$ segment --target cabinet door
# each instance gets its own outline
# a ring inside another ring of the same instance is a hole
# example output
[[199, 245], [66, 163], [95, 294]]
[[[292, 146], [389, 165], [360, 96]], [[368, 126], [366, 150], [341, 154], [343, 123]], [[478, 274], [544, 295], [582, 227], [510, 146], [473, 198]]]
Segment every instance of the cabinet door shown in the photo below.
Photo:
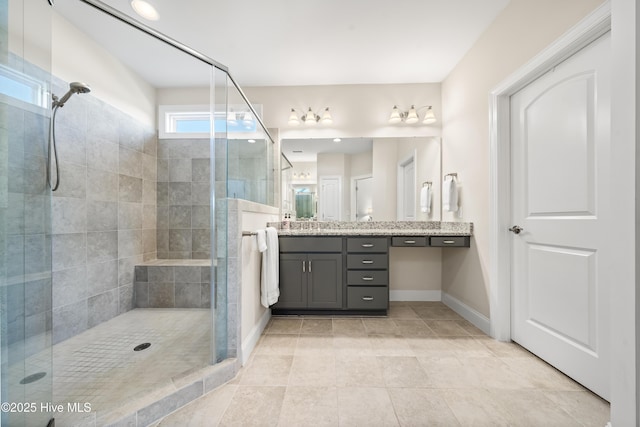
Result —
[[308, 308], [342, 308], [343, 291], [342, 290], [342, 254], [308, 254], [308, 265], [309, 281], [308, 290]]
[[278, 302], [272, 307], [276, 308], [307, 308], [307, 256], [304, 254], [280, 254], [279, 278], [280, 294]]

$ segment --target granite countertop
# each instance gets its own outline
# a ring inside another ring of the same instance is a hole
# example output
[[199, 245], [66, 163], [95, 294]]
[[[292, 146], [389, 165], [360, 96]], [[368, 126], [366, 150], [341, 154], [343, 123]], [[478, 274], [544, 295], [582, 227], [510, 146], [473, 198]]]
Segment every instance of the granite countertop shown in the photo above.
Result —
[[292, 221], [289, 229], [281, 229], [281, 223], [269, 223], [268, 225], [277, 228], [279, 236], [444, 236], [471, 236], [473, 232], [473, 224], [466, 222], [451, 222], [429, 221], [425, 222], [403, 221], [352, 222], [326, 222], [304, 221]]

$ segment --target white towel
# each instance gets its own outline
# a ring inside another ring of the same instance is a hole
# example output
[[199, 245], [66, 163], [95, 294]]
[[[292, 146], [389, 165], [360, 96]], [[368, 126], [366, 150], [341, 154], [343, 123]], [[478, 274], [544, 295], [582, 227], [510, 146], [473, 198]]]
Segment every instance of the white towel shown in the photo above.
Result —
[[277, 230], [272, 227], [267, 227], [266, 230], [257, 230], [257, 236], [258, 248], [262, 255], [261, 280], [261, 304], [267, 308], [277, 302], [279, 297], [279, 260], [278, 237]]
[[442, 196], [443, 210], [450, 212], [456, 212], [458, 209], [458, 199], [457, 184], [455, 179], [451, 176], [447, 176], [444, 180], [442, 192]]
[[425, 186], [421, 188], [420, 197], [420, 201], [421, 211], [425, 213], [430, 213], [431, 199], [431, 190], [430, 186]]

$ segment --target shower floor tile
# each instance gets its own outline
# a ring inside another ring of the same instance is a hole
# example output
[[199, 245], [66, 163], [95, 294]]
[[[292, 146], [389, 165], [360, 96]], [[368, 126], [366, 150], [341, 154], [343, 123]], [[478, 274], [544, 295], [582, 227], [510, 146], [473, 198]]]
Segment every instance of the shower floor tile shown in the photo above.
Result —
[[[53, 346], [53, 403], [61, 403], [65, 405], [69, 402], [89, 403], [93, 414], [105, 414], [166, 385], [171, 385], [172, 378], [195, 368], [207, 366], [210, 360], [210, 332], [211, 328], [210, 309], [158, 309], [133, 309], [132, 310]], [[50, 382], [50, 367], [48, 360], [51, 350], [32, 356], [25, 361], [28, 376], [30, 370], [45, 371]], [[82, 418], [87, 415], [66, 413], [55, 417], [64, 419], [65, 424], [83, 425]], [[16, 366], [16, 372], [12, 377], [19, 381], [23, 375], [23, 366]], [[151, 343], [150, 347], [140, 351], [133, 351], [141, 343]], [[31, 394], [32, 399], [39, 397]]]

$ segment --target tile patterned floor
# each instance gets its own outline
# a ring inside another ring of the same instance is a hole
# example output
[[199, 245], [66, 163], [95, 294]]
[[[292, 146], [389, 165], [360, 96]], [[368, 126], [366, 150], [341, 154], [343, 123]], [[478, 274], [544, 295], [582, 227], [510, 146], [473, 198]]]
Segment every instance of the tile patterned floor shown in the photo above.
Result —
[[[209, 362], [210, 346], [210, 310], [206, 309], [136, 309], [125, 313], [56, 345], [53, 348], [30, 357], [25, 362], [27, 372], [44, 372], [48, 374], [41, 382], [49, 387], [38, 395], [39, 380], [25, 389], [25, 394], [35, 401], [51, 402], [51, 367], [53, 364], [52, 395], [54, 404], [71, 402], [90, 403], [93, 412], [86, 414], [56, 414], [56, 425], [92, 425], [97, 414], [105, 414], [166, 385], [171, 384], [172, 378], [194, 368], [207, 366]], [[15, 372], [9, 379], [17, 383], [23, 375], [22, 366], [16, 366]], [[152, 344], [147, 350], [135, 352], [134, 347], [147, 341]]]
[[408, 303], [392, 303], [388, 318], [273, 317], [263, 334], [249, 361], [234, 380], [165, 418], [156, 426], [368, 426], [604, 426], [609, 420], [609, 404], [515, 344], [495, 342], [441, 303]]

